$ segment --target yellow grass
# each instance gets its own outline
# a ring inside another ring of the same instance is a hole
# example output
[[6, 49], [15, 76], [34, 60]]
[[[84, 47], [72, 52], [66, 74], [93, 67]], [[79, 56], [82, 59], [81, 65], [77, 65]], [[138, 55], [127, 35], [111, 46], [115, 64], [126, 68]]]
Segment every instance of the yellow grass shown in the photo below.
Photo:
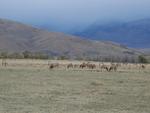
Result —
[[[63, 67], [59, 69], [49, 70], [48, 67], [48, 60], [7, 60], [8, 66], [3, 68], [0, 64], [0, 113], [150, 113], [150, 65], [147, 65], [145, 70], [138, 70], [137, 65], [130, 64], [123, 66], [119, 67], [118, 72], [105, 72], [97, 71], [98, 67], [95, 71], [88, 70], [74, 69], [67, 69]], [[85, 61], [51, 61], [52, 64], [57, 62], [65, 65], [69, 63], [79, 64]], [[91, 62], [98, 65], [99, 65], [99, 62]], [[105, 63], [106, 65], [111, 64], [109, 63]]]

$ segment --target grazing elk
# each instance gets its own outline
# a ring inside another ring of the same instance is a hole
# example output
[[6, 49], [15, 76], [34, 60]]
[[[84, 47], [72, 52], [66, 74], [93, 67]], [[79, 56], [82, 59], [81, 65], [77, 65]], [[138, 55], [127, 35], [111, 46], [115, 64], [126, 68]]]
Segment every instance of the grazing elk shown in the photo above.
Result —
[[82, 65], [81, 63], [79, 67], [82, 68], [82, 69], [87, 67], [87, 64], [86, 63], [82, 63]]
[[2, 66], [6, 67], [8, 64], [6, 60], [7, 59], [2, 59]]
[[109, 71], [109, 67], [103, 63], [101, 64], [103, 65], [99, 65], [102, 73], [103, 70]]
[[79, 68], [81, 66], [78, 64], [74, 64], [73, 68], [74, 67], [75, 68]]
[[117, 64], [111, 64], [111, 66], [109, 68], [109, 73], [111, 71], [115, 71], [116, 72], [119, 65]]
[[67, 65], [67, 69], [72, 68], [74, 67], [72, 63], [71, 63]]
[[59, 68], [57, 67], [59, 67], [59, 63], [51, 63], [53, 64], [49, 64], [49, 69]]
[[143, 64], [140, 64], [139, 66], [139, 70], [143, 70], [147, 67]]
[[96, 65], [94, 64], [89, 64], [88, 62], [87, 67], [90, 69], [95, 69], [96, 67]]

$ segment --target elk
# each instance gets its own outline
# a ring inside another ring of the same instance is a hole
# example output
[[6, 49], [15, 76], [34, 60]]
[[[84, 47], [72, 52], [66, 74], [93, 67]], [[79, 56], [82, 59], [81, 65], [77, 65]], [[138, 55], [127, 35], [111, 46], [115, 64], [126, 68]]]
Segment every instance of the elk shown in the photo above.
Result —
[[74, 67], [72, 63], [71, 63], [67, 65], [67, 69], [72, 68]]
[[139, 66], [139, 70], [143, 70], [147, 67], [143, 64], [140, 64]]
[[7, 59], [2, 59], [2, 66], [6, 67], [8, 64], [6, 60]]
[[74, 67], [75, 68], [79, 68], [81, 66], [78, 64], [74, 64], [73, 68]]
[[86, 63], [82, 63], [82, 65], [81, 63], [79, 67], [82, 68], [82, 69], [87, 67], [87, 64]]
[[101, 73], [103, 69], [107, 71], [109, 71], [109, 67], [103, 63], [101, 64], [103, 65], [99, 65], [101, 69]]
[[96, 67], [96, 65], [94, 64], [87, 64], [87, 67], [90, 69], [95, 69]]
[[49, 64], [49, 69], [59, 68], [57, 67], [59, 67], [59, 63], [51, 63], [53, 64]]
[[118, 64], [111, 64], [110, 68], [109, 69], [109, 73], [111, 71], [115, 71], [116, 73], [118, 66]]

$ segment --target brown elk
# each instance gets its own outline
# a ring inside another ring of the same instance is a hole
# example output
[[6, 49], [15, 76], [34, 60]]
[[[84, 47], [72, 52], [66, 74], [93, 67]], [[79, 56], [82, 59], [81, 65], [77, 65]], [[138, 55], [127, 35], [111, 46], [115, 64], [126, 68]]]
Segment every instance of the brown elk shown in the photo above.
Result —
[[67, 65], [67, 69], [72, 68], [74, 67], [72, 63], [71, 63]]
[[147, 67], [143, 64], [140, 64], [139, 66], [139, 70], [143, 70]]
[[2, 59], [2, 66], [6, 67], [8, 64], [6, 60], [7, 59]]
[[87, 67], [90, 69], [95, 69], [96, 67], [96, 65], [94, 64], [89, 64], [88, 62]]
[[82, 68], [82, 69], [87, 67], [87, 64], [86, 63], [82, 63], [82, 65], [81, 63], [79, 67]]
[[115, 71], [116, 72], [119, 65], [117, 64], [111, 64], [111, 66], [109, 68], [109, 73], [111, 71]]
[[59, 67], [59, 63], [51, 63], [53, 64], [49, 64], [49, 69], [59, 68], [57, 67]]
[[79, 68], [81, 66], [78, 64], [74, 64], [73, 68], [74, 67], [75, 68]]
[[101, 73], [103, 69], [107, 71], [109, 71], [109, 67], [106, 65], [102, 63], [102, 65], [100, 65], [101, 71]]

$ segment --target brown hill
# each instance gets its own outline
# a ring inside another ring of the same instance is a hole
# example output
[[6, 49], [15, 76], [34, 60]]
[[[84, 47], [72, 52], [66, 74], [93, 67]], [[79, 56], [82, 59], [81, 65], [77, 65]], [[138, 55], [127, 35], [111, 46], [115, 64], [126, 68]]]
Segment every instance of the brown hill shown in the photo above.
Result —
[[81, 38], [74, 36], [56, 32], [50, 32], [36, 28], [35, 28], [31, 26], [16, 22], [3, 19], [0, 19], [0, 51], [17, 52], [21, 52], [26, 50], [31, 51], [46, 52], [52, 55], [66, 55], [72, 57], [94, 57], [117, 56], [122, 57], [127, 56], [131, 57], [139, 55], [140, 53], [132, 49], [130, 49], [119, 44], [111, 42], [94, 41]]

